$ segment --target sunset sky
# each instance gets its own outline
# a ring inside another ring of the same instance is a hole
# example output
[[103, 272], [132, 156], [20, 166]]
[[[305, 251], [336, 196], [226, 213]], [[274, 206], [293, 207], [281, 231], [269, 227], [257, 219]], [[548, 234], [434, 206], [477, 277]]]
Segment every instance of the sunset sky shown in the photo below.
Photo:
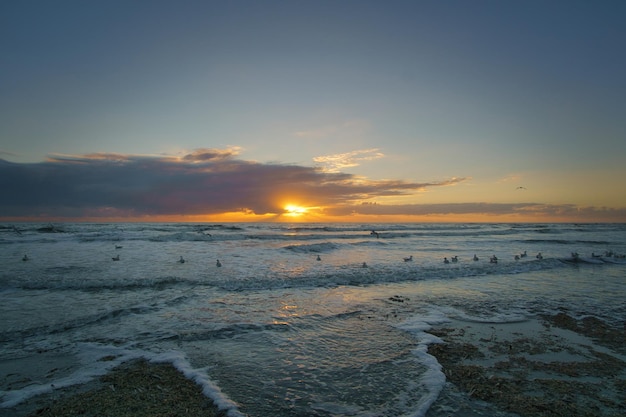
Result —
[[626, 222], [626, 1], [475, 1], [216, 1], [10, 0], [0, 2], [0, 220], [58, 221], [278, 221], [407, 222], [411, 221]]

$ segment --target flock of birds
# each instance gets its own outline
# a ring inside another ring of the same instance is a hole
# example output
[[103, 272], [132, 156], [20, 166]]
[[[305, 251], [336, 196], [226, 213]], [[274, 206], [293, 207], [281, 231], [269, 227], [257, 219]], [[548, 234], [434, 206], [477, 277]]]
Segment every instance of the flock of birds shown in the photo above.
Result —
[[[608, 258], [625, 259], [626, 255], [621, 254], [617, 254], [611, 251], [607, 251], [603, 254], [596, 254], [592, 251], [592, 258]], [[459, 261], [458, 256], [454, 255], [449, 260], [448, 257], [444, 257], [443, 262], [444, 264], [456, 263]], [[518, 255], [514, 255], [514, 260], [519, 260], [528, 257], [527, 251], [525, 251]], [[578, 252], [571, 252], [571, 261], [576, 261], [581, 259]], [[489, 262], [496, 264], [498, 263], [498, 259], [496, 255], [494, 255], [489, 258]], [[403, 258], [404, 262], [413, 262], [413, 255]], [[543, 254], [540, 252], [536, 254], [535, 258], [539, 260], [543, 259]], [[120, 261], [120, 255], [118, 254], [110, 259], [114, 261]], [[182, 254], [177, 262], [182, 264], [186, 262]], [[480, 260], [478, 256], [475, 253], [471, 259], [476, 262]], [[29, 261], [30, 259], [26, 253], [21, 260], [24, 261]], [[222, 264], [218, 258], [216, 261], [216, 267], [221, 267]], [[362, 266], [364, 268], [368, 267], [367, 263], [363, 261]], [[322, 259], [320, 255], [317, 255], [316, 260], [321, 261]], [[115, 249], [121, 249], [122, 246], [115, 245]]]
[[[615, 258], [622, 259], [626, 258], [626, 255], [621, 255], [617, 254], [612, 251], [607, 251], [603, 254], [599, 255], [592, 252], [592, 258]], [[455, 255], [450, 258], [446, 257], [443, 258], [443, 264], [457, 263], [459, 261], [458, 256]], [[514, 260], [520, 260], [528, 257], [526, 249], [523, 253], [514, 255]], [[580, 255], [576, 252], [572, 252], [569, 261], [577, 261], [581, 260]], [[489, 258], [489, 263], [498, 264], [498, 258], [495, 254]], [[404, 262], [413, 262], [413, 255], [403, 258]], [[373, 230], [369, 234], [378, 238], [380, 237], [379, 233]], [[535, 257], [538, 260], [544, 259], [542, 253], [538, 252]], [[120, 261], [120, 255], [118, 254], [110, 259], [114, 261]], [[183, 256], [181, 256], [177, 262], [182, 264], [186, 262]], [[479, 261], [479, 257], [475, 253], [472, 258], [474, 262]], [[22, 259], [22, 261], [28, 261], [31, 259], [25, 254]], [[216, 267], [221, 267], [222, 264], [218, 258], [216, 261]], [[120, 245], [115, 245], [115, 249], [121, 249], [124, 247]], [[320, 255], [316, 255], [316, 260], [321, 261], [322, 259]], [[366, 262], [362, 262], [362, 267], [367, 268], [368, 266]]]
[[[460, 260], [456, 255], [448, 259], [448, 257], [444, 257], [443, 261], [445, 264], [456, 263]], [[514, 255], [514, 259], [517, 260], [528, 257], [527, 251], [525, 251], [518, 255]], [[498, 259], [496, 255], [494, 255], [489, 258], [490, 263], [498, 263]], [[404, 262], [409, 262], [413, 261], [413, 255], [403, 258]], [[480, 260], [478, 256], [475, 253], [471, 259], [476, 262]], [[538, 259], [543, 259], [543, 255], [540, 251], [535, 257]]]
[[[447, 257], [444, 257], [444, 264], [454, 263], [458, 262], [458, 256], [453, 256], [449, 261]], [[514, 259], [517, 260], [528, 257], [527, 251], [525, 251], [518, 255], [514, 255]], [[490, 263], [498, 263], [498, 258], [495, 254], [489, 258]], [[540, 252], [534, 257], [539, 260], [543, 259], [543, 254]], [[473, 262], [479, 261], [479, 258], [475, 253], [472, 258]]]
[[[119, 254], [115, 255], [117, 256], [111, 257], [112, 261], [120, 261], [121, 259]], [[182, 254], [177, 262], [182, 264], [186, 262]], [[22, 259], [22, 261], [29, 261], [30, 259], [27, 254], [25, 254]], [[223, 265], [222, 264], [218, 258], [216, 262], [216, 267], [220, 267]], [[115, 249], [121, 249], [124, 247], [119, 245], [115, 245]]]

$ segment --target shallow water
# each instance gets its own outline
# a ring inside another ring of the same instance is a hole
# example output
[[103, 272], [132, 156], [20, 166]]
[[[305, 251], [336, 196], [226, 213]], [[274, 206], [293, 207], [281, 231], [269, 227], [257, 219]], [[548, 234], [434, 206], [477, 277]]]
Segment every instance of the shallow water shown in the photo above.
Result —
[[[281, 224], [54, 224], [0, 225], [0, 316], [0, 361], [34, 362], [44, 354], [76, 358], [58, 372], [29, 376], [27, 382], [3, 387], [3, 406], [9, 406], [39, 392], [93, 378], [123, 360], [138, 356], [170, 361], [205, 385], [205, 392], [237, 413], [253, 416], [287, 415], [358, 416], [424, 415], [443, 389], [446, 380], [436, 360], [426, 353], [427, 344], [436, 340], [427, 329], [452, 318], [490, 322], [521, 322], [539, 314], [566, 310], [574, 316], [592, 314], [617, 325], [626, 321], [626, 264], [622, 258], [594, 258], [591, 253], [626, 253], [626, 225], [516, 224], [287, 225]], [[578, 251], [583, 261], [572, 265], [561, 261]], [[458, 255], [459, 262], [444, 265], [443, 258]], [[118, 360], [103, 362], [96, 359], [115, 355]], [[497, 265], [488, 261], [493, 254], [499, 258]], [[525, 250], [529, 256], [515, 260]], [[412, 254], [413, 262], [402, 261]]]

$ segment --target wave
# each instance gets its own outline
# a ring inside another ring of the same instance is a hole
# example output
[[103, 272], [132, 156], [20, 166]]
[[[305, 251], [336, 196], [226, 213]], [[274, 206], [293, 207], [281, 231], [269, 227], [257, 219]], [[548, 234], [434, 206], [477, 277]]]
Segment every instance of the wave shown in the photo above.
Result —
[[[270, 241], [333, 240], [368, 239], [388, 240], [446, 238], [504, 238], [508, 236], [523, 242], [541, 242], [563, 244], [573, 243], [606, 244], [604, 240], [591, 238], [590, 234], [603, 236], [604, 232], [619, 233], [625, 231], [626, 226], [619, 225], [531, 224], [380, 224], [300, 224], [296, 225], [264, 223], [238, 224], [132, 223], [109, 224], [85, 223], [76, 224], [66, 223], [59, 225], [53, 224], [22, 223], [18, 224], [0, 225], [0, 243], [42, 243], [73, 240], [81, 242], [116, 242], [127, 241], [180, 242], [254, 240]], [[581, 239], [581, 233], [590, 237]], [[545, 240], [537, 236], [546, 236]]]
[[357, 264], [337, 269], [317, 271], [308, 270], [301, 273], [287, 276], [274, 275], [242, 279], [227, 280], [214, 284], [219, 288], [230, 291], [261, 290], [273, 289], [317, 287], [354, 286], [363, 286], [380, 284], [428, 280], [450, 280], [462, 278], [499, 274], [506, 275], [513, 275], [536, 271], [568, 267], [558, 259], [545, 259], [493, 264], [487, 262], [443, 265], [422, 265], [415, 263], [409, 266], [405, 265], [370, 265], [366, 267]]
[[20, 340], [33, 335], [40, 336], [46, 334], [52, 335], [66, 332], [72, 330], [83, 328], [117, 319], [124, 316], [132, 314], [141, 314], [155, 311], [156, 307], [138, 306], [112, 310], [104, 313], [83, 316], [68, 320], [66, 319], [61, 323], [36, 327], [31, 327], [18, 330], [1, 332], [0, 337], [1, 342]]
[[218, 325], [213, 329], [196, 331], [190, 330], [182, 331], [175, 335], [165, 337], [169, 340], [179, 340], [187, 342], [194, 341], [204, 341], [216, 339], [228, 339], [239, 336], [246, 333], [267, 331], [276, 332], [290, 331], [290, 325], [281, 321], [280, 323], [241, 323]]
[[203, 281], [192, 281], [178, 277], [171, 276], [167, 277], [147, 278], [132, 278], [99, 280], [95, 279], [89, 280], [73, 278], [58, 279], [54, 277], [47, 276], [43, 279], [16, 280], [5, 276], [0, 276], [0, 281], [4, 290], [13, 289], [36, 290], [70, 290], [95, 292], [108, 290], [113, 291], [132, 291], [147, 288], [159, 290], [165, 290], [175, 286], [182, 285], [198, 286], [199, 285], [211, 286], [211, 284]]
[[325, 242], [323, 243], [306, 244], [298, 245], [289, 245], [282, 247], [285, 249], [293, 252], [300, 253], [321, 253], [328, 252], [338, 249], [339, 245], [329, 242]]
[[589, 240], [567, 239], [519, 239], [521, 240], [516, 240], [517, 242], [533, 244], [538, 243], [538, 244], [545, 243], [550, 244], [573, 245], [579, 244], [586, 245], [609, 245], [613, 244], [613, 242], [598, 240]]
[[[34, 290], [99, 292], [104, 291], [135, 291], [145, 289], [164, 291], [176, 288], [181, 291], [191, 291], [195, 288], [213, 287], [228, 291], [267, 290], [291, 288], [350, 286], [363, 286], [390, 283], [431, 280], [449, 280], [498, 274], [503, 275], [514, 275], [557, 268], [580, 267], [591, 266], [596, 267], [619, 268], [626, 265], [626, 260], [619, 258], [588, 258], [581, 258], [580, 262], [567, 262], [568, 258], [557, 258], [529, 259], [520, 261], [508, 260], [493, 264], [486, 261], [475, 262], [469, 261], [448, 264], [427, 262], [395, 263], [370, 263], [366, 265], [357, 262], [338, 266], [334, 266], [320, 262], [313, 268], [298, 268], [281, 271], [252, 268], [244, 270], [223, 270], [218, 274], [201, 271], [189, 276], [178, 276], [174, 275], [150, 277], [142, 276], [129, 276], [114, 278], [93, 278], [85, 279], [82, 274], [61, 274], [55, 275], [47, 274], [38, 278], [27, 276], [17, 277], [4, 274], [0, 275], [0, 288], [5, 291], [13, 289]], [[285, 249], [299, 254], [306, 253], [321, 253], [335, 250], [335, 244], [289, 245]], [[68, 271], [65, 267], [49, 268], [58, 271]]]

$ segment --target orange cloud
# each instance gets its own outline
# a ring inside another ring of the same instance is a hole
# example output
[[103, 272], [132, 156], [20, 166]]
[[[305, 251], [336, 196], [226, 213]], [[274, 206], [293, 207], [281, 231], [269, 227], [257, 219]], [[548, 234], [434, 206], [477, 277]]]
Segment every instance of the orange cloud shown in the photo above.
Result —
[[376, 147], [371, 149], [357, 150], [345, 153], [314, 157], [313, 161], [324, 166], [325, 170], [329, 172], [339, 172], [343, 169], [360, 165], [363, 161], [370, 161], [384, 157], [384, 154], [380, 152]]
[[[464, 183], [468, 178], [453, 178], [428, 182], [413, 182], [398, 180], [375, 180], [340, 172], [330, 172], [321, 168], [283, 164], [265, 164], [237, 159], [238, 149], [199, 149], [182, 156], [128, 155], [122, 154], [53, 155], [41, 163], [14, 163], [0, 159], [0, 186], [4, 192], [0, 203], [0, 219], [103, 219], [166, 221], [226, 221], [269, 221], [274, 220], [329, 221], [462, 221], [468, 219], [487, 221], [566, 221], [626, 221], [626, 209], [617, 209], [534, 203], [499, 204], [489, 203], [427, 204], [375, 204], [376, 199], [385, 201], [387, 197], [411, 197], [425, 190]], [[375, 150], [365, 150], [362, 155], [373, 155]]]

